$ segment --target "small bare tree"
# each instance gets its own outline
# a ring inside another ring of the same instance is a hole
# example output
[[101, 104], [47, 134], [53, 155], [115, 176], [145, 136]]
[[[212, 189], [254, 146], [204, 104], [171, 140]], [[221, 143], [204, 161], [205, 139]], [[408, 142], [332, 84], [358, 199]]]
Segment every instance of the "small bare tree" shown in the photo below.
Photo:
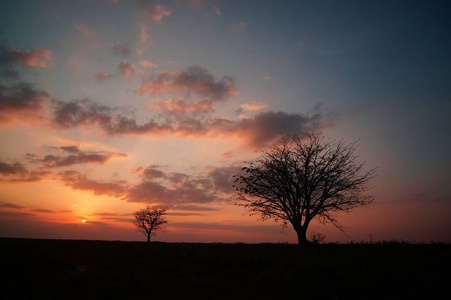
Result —
[[283, 221], [284, 227], [290, 222], [297, 234], [299, 244], [307, 243], [306, 233], [310, 223], [316, 216], [321, 223], [330, 222], [343, 231], [342, 227], [335, 220], [334, 212], [347, 211], [355, 207], [368, 204], [373, 201], [372, 196], [362, 194], [368, 190], [366, 184], [374, 175], [375, 169], [363, 173], [363, 165], [355, 162], [356, 143], [346, 144], [341, 141], [325, 141], [320, 133], [306, 133], [302, 138], [295, 135], [291, 136], [287, 135], [283, 136], [281, 142], [263, 154], [256, 162], [252, 162], [242, 169], [243, 173], [235, 175], [236, 203], [249, 209], [251, 213], [259, 213], [263, 219], [272, 218]]
[[167, 208], [161, 207], [155, 207], [151, 208], [150, 206], [146, 206], [146, 207], [139, 210], [134, 213], [134, 217], [133, 222], [139, 231], [143, 233], [147, 238], [147, 242], [150, 242], [150, 237], [154, 235], [156, 231], [161, 231], [164, 227], [167, 222], [164, 218], [166, 214]]

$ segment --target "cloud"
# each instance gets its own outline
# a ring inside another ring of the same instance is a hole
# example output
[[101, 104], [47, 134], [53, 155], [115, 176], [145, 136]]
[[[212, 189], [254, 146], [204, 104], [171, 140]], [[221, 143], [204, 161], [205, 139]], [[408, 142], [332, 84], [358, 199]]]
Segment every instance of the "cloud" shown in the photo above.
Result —
[[147, 32], [147, 28], [144, 22], [138, 22], [137, 25], [139, 30], [139, 34], [138, 39], [141, 44], [145, 44], [149, 37], [149, 36]]
[[18, 205], [10, 203], [4, 202], [0, 202], [0, 207], [6, 208], [17, 209], [23, 209], [26, 207]]
[[91, 191], [95, 195], [106, 195], [112, 197], [120, 197], [124, 195], [126, 190], [125, 183], [120, 181], [114, 182], [101, 182], [87, 178], [87, 176], [73, 170], [67, 170], [59, 174], [60, 179], [68, 186], [75, 190]]
[[149, 68], [158, 68], [158, 65], [157, 65], [152, 62], [145, 60], [140, 61], [139, 63], [142, 67]]
[[160, 170], [155, 166], [150, 166], [142, 170], [142, 175], [143, 181], [131, 187], [128, 191], [124, 199], [131, 202], [155, 203], [169, 205], [190, 205], [190, 203], [208, 203], [220, 200], [217, 196], [212, 184], [209, 178], [190, 176], [184, 173], [170, 172], [166, 173]]
[[85, 23], [80, 23], [82, 24], [74, 24], [74, 29], [79, 32], [85, 37], [91, 37], [95, 35], [95, 31], [94, 31], [88, 27]]
[[143, 78], [143, 82], [137, 89], [138, 93], [142, 95], [147, 94], [178, 93], [185, 92], [189, 96], [193, 93], [216, 100], [222, 100], [236, 94], [237, 92], [233, 78], [229, 76], [225, 76], [218, 80], [207, 70], [198, 66], [193, 66], [182, 72], [173, 71], [165, 72], [157, 72], [147, 77]]
[[152, 119], [145, 123], [139, 125], [135, 119], [121, 115], [119, 108], [110, 107], [97, 104], [87, 99], [68, 102], [53, 101], [55, 109], [53, 123], [56, 127], [69, 128], [80, 126], [88, 126], [97, 125], [106, 133], [112, 135], [144, 134], [153, 135], [172, 134], [187, 137], [201, 137], [218, 139], [230, 137], [238, 139], [244, 145], [253, 149], [269, 146], [281, 133], [292, 134], [301, 132], [311, 127], [322, 128], [325, 123], [322, 113], [318, 112], [312, 115], [304, 115], [295, 113], [275, 112], [271, 111], [259, 113], [251, 117], [246, 117], [236, 120], [232, 120], [221, 118], [206, 118], [204, 113], [209, 110], [211, 102], [199, 100], [193, 103], [186, 103], [182, 100], [158, 101], [150, 105], [150, 107], [163, 113], [163, 120], [159, 122]]
[[31, 161], [37, 163], [41, 163], [47, 168], [53, 168], [71, 166], [77, 164], [92, 163], [101, 164], [105, 163], [114, 157], [124, 157], [127, 155], [122, 153], [106, 152], [103, 151], [99, 152], [88, 152], [80, 150], [77, 146], [65, 146], [61, 147], [53, 147], [56, 149], [62, 150], [71, 154], [67, 155], [46, 155], [43, 157], [37, 157], [36, 155], [29, 159]]
[[246, 111], [253, 111], [260, 110], [260, 109], [268, 107], [268, 106], [257, 101], [253, 100], [251, 101], [249, 101], [246, 103], [239, 106]]
[[117, 68], [119, 73], [122, 75], [125, 80], [129, 80], [133, 75], [135, 70], [135, 65], [124, 60], [119, 64]]
[[19, 64], [24, 65], [31, 67], [41, 68], [45, 68], [49, 67], [49, 63], [52, 58], [51, 55], [52, 51], [42, 48], [24, 52], [18, 49], [6, 49], [4, 46], [0, 51], [0, 65], [15, 65]]
[[191, 103], [185, 101], [182, 97], [177, 99], [161, 100], [154, 102], [149, 103], [147, 107], [152, 110], [156, 110], [161, 112], [167, 115], [175, 115], [179, 117], [188, 114], [192, 115], [213, 113], [211, 112], [215, 111], [212, 108], [213, 102], [208, 99], [204, 99], [196, 101]]
[[90, 81], [95, 82], [100, 82], [104, 81], [113, 77], [113, 75], [105, 72], [96, 72], [90, 79]]
[[201, 206], [195, 205], [173, 205], [175, 206], [171, 206], [171, 210], [175, 210], [190, 211], [217, 211], [218, 209], [210, 207]]
[[167, 9], [161, 5], [149, 0], [141, 0], [138, 4], [139, 13], [142, 17], [146, 18], [150, 18], [152, 20], [156, 23], [161, 23], [163, 18], [171, 15], [171, 11]]
[[44, 213], [55, 213], [54, 211], [46, 209], [34, 209], [31, 211], [35, 212]]
[[30, 83], [21, 83], [8, 86], [0, 85], [0, 123], [6, 123], [18, 118], [24, 119], [29, 118], [38, 117], [40, 112], [44, 108], [43, 104], [48, 100], [49, 94], [43, 91], [37, 90]]
[[220, 15], [222, 14], [220, 10], [217, 6], [214, 6], [213, 9], [214, 10], [216, 15], [218, 16], [222, 16]]
[[52, 122], [53, 125], [60, 128], [71, 128], [79, 126], [87, 126], [98, 125], [106, 133], [111, 135], [120, 134], [146, 134], [150, 133], [161, 134], [171, 132], [171, 126], [166, 124], [159, 124], [151, 119], [146, 123], [138, 125], [135, 119], [126, 117], [120, 114], [120, 108], [100, 105], [87, 99], [75, 100], [69, 102], [65, 102], [57, 100], [53, 100], [54, 114]]
[[247, 27], [247, 24], [244, 22], [232, 22], [231, 25], [232, 30], [236, 31], [240, 31]]
[[321, 114], [316, 114], [312, 116], [308, 116], [299, 114], [291, 114], [283, 112], [274, 112], [270, 111], [260, 113], [251, 118], [245, 118], [232, 123], [224, 122], [220, 122], [217, 126], [219, 131], [229, 132], [240, 138], [246, 145], [252, 148], [259, 148], [269, 146], [278, 137], [280, 133], [291, 134], [295, 134], [304, 131], [306, 128], [313, 127], [321, 128], [323, 119]]
[[[52, 172], [40, 170], [36, 170], [28, 171], [24, 164], [17, 162], [9, 163], [0, 161], [0, 174], [4, 176], [8, 177], [8, 182], [35, 182], [40, 181], [45, 178], [52, 174]], [[2, 178], [0, 181], [4, 181]]]
[[21, 163], [20, 162], [8, 163], [0, 161], [0, 174], [7, 176], [12, 175], [20, 174], [24, 174], [27, 173], [27, 170], [25, 166]]
[[166, 204], [177, 204], [200, 203], [208, 203], [218, 199], [211, 191], [195, 187], [189, 187], [177, 186], [169, 188], [160, 183], [149, 181], [144, 181], [129, 189], [129, 190], [125, 198], [128, 202], [153, 203]]
[[113, 52], [114, 53], [123, 56], [128, 56], [132, 53], [131, 52], [130, 48], [124, 45], [115, 44], [111, 44], [110, 47], [110, 48]]
[[53, 124], [59, 127], [66, 128], [70, 128], [82, 125], [92, 125], [97, 124], [101, 126], [108, 126], [112, 121], [112, 116], [117, 110], [117, 108], [101, 105], [98, 104], [87, 99], [75, 100], [69, 102], [65, 102], [57, 100], [53, 100], [52, 103], [54, 109]]
[[220, 167], [212, 168], [208, 173], [208, 175], [211, 179], [214, 185], [214, 188], [224, 193], [232, 193], [235, 191], [233, 187], [234, 183], [234, 179], [232, 176], [236, 174], [240, 173], [242, 167], [230, 166], [232, 167]]

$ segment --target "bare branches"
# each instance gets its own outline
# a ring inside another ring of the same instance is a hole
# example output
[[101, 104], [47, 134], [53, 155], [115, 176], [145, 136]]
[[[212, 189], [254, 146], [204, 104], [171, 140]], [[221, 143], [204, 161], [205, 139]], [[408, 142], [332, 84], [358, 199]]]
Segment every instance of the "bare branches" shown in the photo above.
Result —
[[134, 213], [134, 217], [133, 222], [137, 229], [144, 234], [147, 238], [147, 242], [151, 241], [149, 237], [155, 235], [155, 232], [163, 230], [165, 225], [168, 222], [164, 219], [164, 215], [166, 215], [167, 208], [161, 207], [157, 207], [151, 208], [150, 206], [146, 206], [146, 207], [139, 210]]
[[242, 168], [243, 173], [235, 175], [236, 203], [247, 208], [253, 213], [258, 213], [264, 218], [272, 218], [279, 219], [292, 224], [296, 232], [304, 234], [311, 220], [318, 216], [322, 220], [333, 224], [342, 230], [342, 228], [331, 215], [332, 212], [347, 211], [358, 206], [370, 204], [373, 200], [372, 196], [364, 195], [369, 189], [366, 185], [375, 173], [374, 169], [367, 172], [363, 172], [363, 165], [355, 162], [357, 158], [355, 154], [357, 143], [346, 144], [342, 141], [326, 141], [320, 133], [305, 133], [302, 137], [286, 135], [282, 136], [280, 144], [274, 146], [260, 157], [257, 161]]

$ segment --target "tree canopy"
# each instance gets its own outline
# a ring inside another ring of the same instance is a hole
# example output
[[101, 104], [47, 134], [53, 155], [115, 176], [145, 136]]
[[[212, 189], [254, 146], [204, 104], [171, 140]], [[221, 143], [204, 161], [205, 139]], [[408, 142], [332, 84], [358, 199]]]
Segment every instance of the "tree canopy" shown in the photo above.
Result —
[[358, 206], [366, 205], [373, 202], [373, 196], [364, 194], [370, 189], [367, 185], [370, 179], [374, 177], [375, 169], [365, 172], [363, 163], [357, 163], [356, 151], [357, 143], [346, 144], [342, 141], [325, 140], [321, 133], [305, 133], [301, 136], [293, 135], [283, 135], [279, 143], [263, 153], [255, 162], [246, 163], [241, 173], [235, 175], [236, 203], [249, 209], [251, 213], [258, 213], [263, 219], [272, 218], [283, 221], [284, 225], [291, 223], [298, 236], [298, 244], [307, 244], [306, 232], [311, 221], [316, 217], [321, 223], [330, 222], [342, 230], [335, 218], [335, 212], [347, 211]]

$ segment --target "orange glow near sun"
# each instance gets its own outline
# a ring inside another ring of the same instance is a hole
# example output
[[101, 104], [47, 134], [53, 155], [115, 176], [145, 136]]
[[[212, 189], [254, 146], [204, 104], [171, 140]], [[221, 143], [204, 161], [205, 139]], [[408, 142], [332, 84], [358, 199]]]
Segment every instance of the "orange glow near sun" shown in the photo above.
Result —
[[80, 221], [82, 222], [80, 223], [85, 224], [86, 223], [86, 219], [84, 219]]

